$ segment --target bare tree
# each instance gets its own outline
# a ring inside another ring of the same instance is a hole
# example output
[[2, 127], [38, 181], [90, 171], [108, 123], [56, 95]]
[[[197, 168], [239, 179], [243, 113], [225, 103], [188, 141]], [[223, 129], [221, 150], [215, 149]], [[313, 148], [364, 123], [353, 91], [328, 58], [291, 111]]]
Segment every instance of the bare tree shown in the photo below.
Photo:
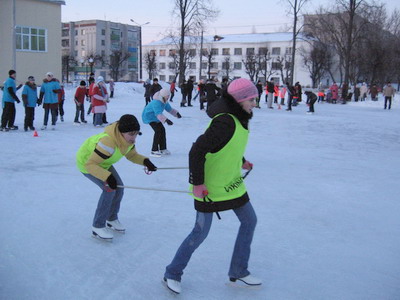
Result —
[[77, 61], [76, 61], [74, 56], [70, 55], [63, 55], [62, 58], [62, 66], [63, 80], [64, 78], [66, 82], [69, 82], [69, 73], [71, 69], [77, 65]]
[[258, 78], [258, 75], [260, 71], [260, 66], [259, 62], [258, 55], [257, 55], [253, 53], [247, 53], [244, 59], [242, 59], [243, 65], [244, 63], [245, 71], [249, 77], [252, 82], [255, 82], [255, 79]]
[[306, 51], [303, 47], [300, 51], [300, 55], [302, 56], [304, 66], [308, 69], [312, 82], [312, 86], [315, 87], [317, 86], [326, 72], [327, 68], [331, 64], [332, 56], [328, 46], [317, 41], [311, 43], [311, 49]]
[[156, 56], [153, 52], [149, 51], [146, 51], [148, 52], [144, 53], [144, 60], [145, 68], [148, 74], [149, 74], [149, 78], [151, 79], [156, 76], [157, 68]]
[[212, 7], [212, 0], [174, 0], [174, 6], [173, 13], [178, 17], [180, 24], [179, 28], [180, 33], [179, 34], [180, 38], [179, 43], [179, 83], [181, 84], [185, 75], [185, 71], [183, 67], [185, 59], [185, 36], [190, 36], [194, 32], [200, 28], [204, 28], [205, 23], [214, 20], [217, 16], [219, 12]]
[[231, 58], [231, 56], [225, 56], [222, 65], [222, 76], [223, 78], [227, 78], [229, 81], [230, 75], [230, 74], [233, 70]]
[[265, 51], [261, 53], [260, 52], [257, 59], [258, 61], [258, 68], [260, 73], [262, 74], [266, 81], [268, 79], [273, 73], [270, 62], [271, 61], [271, 57], [268, 51], [268, 48], [265, 48]]
[[110, 75], [116, 82], [120, 78], [118, 77], [123, 76], [121, 68], [126, 61], [128, 60], [131, 55], [130, 53], [122, 50], [113, 50], [110, 55], [109, 60], [105, 61], [108, 66], [110, 71]]
[[292, 41], [292, 50], [291, 57], [292, 55], [290, 70], [290, 75], [289, 82], [292, 86], [293, 82], [294, 78], [293, 79], [295, 63], [296, 47], [296, 43], [298, 36], [302, 30], [302, 26], [298, 27], [299, 16], [300, 12], [303, 7], [308, 1], [309, 0], [286, 0], [290, 7], [289, 14], [293, 15]]

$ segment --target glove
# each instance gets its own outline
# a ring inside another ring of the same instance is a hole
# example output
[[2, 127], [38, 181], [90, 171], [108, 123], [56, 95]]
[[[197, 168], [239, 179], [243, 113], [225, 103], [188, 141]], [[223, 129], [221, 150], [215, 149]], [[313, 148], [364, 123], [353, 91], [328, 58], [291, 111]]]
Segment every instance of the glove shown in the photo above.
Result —
[[242, 167], [242, 169], [251, 170], [253, 168], [253, 164], [246, 160], [243, 164]]
[[179, 119], [183, 117], [181, 115], [178, 111], [177, 113], [177, 118]]
[[204, 198], [207, 194], [208, 196], [208, 191], [205, 185], [203, 184], [199, 185], [194, 185], [193, 188], [193, 195], [198, 198]]
[[152, 172], [157, 171], [157, 167], [147, 158], [146, 159], [145, 158], [143, 162], [144, 166], [148, 169], [148, 171]]
[[20, 100], [17, 98], [14, 100], [18, 103], [20, 103]]
[[109, 187], [114, 190], [117, 189], [117, 182], [114, 176], [112, 175], [114, 174], [110, 174], [106, 181]]
[[16, 89], [20, 89], [23, 85], [24, 84], [19, 84]]
[[172, 124], [173, 126], [173, 122], [171, 120], [167, 119], [166, 118], [166, 123], [171, 126]]

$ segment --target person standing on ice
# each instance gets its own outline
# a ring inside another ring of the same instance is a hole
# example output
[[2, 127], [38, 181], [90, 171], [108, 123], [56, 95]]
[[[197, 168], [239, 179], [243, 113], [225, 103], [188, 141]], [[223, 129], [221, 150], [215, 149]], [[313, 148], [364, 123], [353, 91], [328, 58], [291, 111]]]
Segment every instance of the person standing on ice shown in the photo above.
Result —
[[100, 187], [102, 191], [95, 214], [93, 221], [92, 230], [93, 236], [105, 240], [112, 241], [113, 233], [107, 229], [112, 229], [117, 232], [124, 233], [125, 229], [118, 219], [118, 213], [120, 208], [120, 204], [124, 193], [123, 182], [113, 165], [117, 162], [124, 156], [133, 163], [146, 166], [149, 171], [157, 171], [156, 167], [147, 157], [140, 155], [136, 150], [135, 143], [137, 135], [141, 135], [139, 123], [134, 115], [125, 114], [117, 122], [113, 123], [105, 128], [104, 132], [93, 136], [87, 139], [82, 145], [78, 151], [76, 156], [77, 166], [84, 176]]
[[98, 76], [96, 83], [93, 88], [92, 97], [91, 95], [92, 110], [94, 114], [94, 125], [95, 127], [99, 127], [104, 123], [103, 116], [105, 113], [107, 109], [107, 104], [109, 101], [108, 95], [104, 79], [102, 76]]
[[23, 89], [22, 94], [23, 103], [25, 108], [24, 131], [28, 131], [28, 127], [31, 130], [35, 130], [35, 127], [33, 125], [34, 118], [35, 112], [35, 108], [37, 104], [38, 100], [37, 93], [37, 87], [35, 83], [35, 78], [32, 76], [28, 76], [28, 80], [25, 84]]
[[173, 122], [167, 118], [163, 115], [163, 111], [165, 110], [177, 118], [182, 118], [179, 112], [171, 107], [171, 105], [167, 102], [170, 96], [170, 92], [168, 88], [163, 88], [153, 96], [153, 100], [146, 106], [143, 111], [142, 116], [143, 123], [150, 125], [154, 131], [153, 143], [152, 145], [151, 156], [156, 157], [160, 157], [163, 155], [169, 155], [171, 151], [167, 150], [166, 137], [166, 132], [163, 123], [167, 123], [169, 125], [173, 125]]
[[16, 115], [15, 102], [20, 103], [20, 101], [16, 93], [17, 90], [22, 87], [21, 83], [17, 88], [15, 83], [16, 79], [16, 70], [8, 70], [9, 78], [5, 81], [2, 99], [2, 106], [3, 110], [1, 120], [1, 124], [0, 131], [18, 130], [18, 126], [14, 126], [15, 118]]
[[[84, 104], [85, 98], [88, 97], [88, 92], [86, 87], [86, 83], [84, 80], [80, 81], [80, 86], [78, 87], [77, 88], [75, 92], [74, 101], [76, 105], [76, 111], [75, 115], [74, 124], [80, 125], [82, 121], [82, 123], [88, 123], [85, 119], [85, 115]], [[79, 116], [80, 114], [80, 118], [81, 122], [79, 122]]]
[[59, 107], [58, 98], [58, 94], [61, 90], [59, 82], [54, 76], [52, 72], [48, 72], [45, 79], [43, 79], [43, 83], [40, 90], [40, 95], [38, 104], [41, 105], [43, 102], [44, 116], [44, 121], [41, 130], [46, 130], [48, 122], [49, 114], [51, 111], [51, 122], [52, 130], [54, 130], [56, 125], [58, 114], [58, 105]]
[[168, 288], [175, 293], [181, 293], [181, 278], [184, 270], [194, 252], [206, 238], [210, 229], [213, 217], [213, 213], [232, 209], [241, 223], [235, 244], [228, 275], [232, 283], [238, 280], [248, 285], [262, 285], [261, 280], [251, 275], [248, 269], [248, 264], [251, 244], [257, 221], [256, 215], [250, 201], [241, 173], [241, 169], [251, 170], [253, 165], [244, 158], [249, 132], [249, 121], [252, 117], [252, 110], [256, 105], [255, 101], [259, 94], [254, 84], [248, 79], [241, 78], [232, 81], [223, 92], [221, 99], [215, 102], [208, 113], [212, 119], [205, 133], [200, 135], [192, 147], [189, 154], [189, 170], [190, 174], [189, 181], [192, 185], [196, 212], [196, 221], [192, 231], [179, 247], [172, 261], [166, 268], [164, 280]]

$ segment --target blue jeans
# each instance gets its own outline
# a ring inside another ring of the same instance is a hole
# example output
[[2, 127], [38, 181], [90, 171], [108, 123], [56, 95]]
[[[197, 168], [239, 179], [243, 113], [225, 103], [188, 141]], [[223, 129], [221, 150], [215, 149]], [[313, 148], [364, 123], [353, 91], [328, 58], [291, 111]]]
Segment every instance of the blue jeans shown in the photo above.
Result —
[[[83, 175], [100, 187], [102, 189], [102, 193], [99, 199], [98, 204], [93, 221], [93, 227], [100, 228], [105, 227], [106, 220], [111, 221], [118, 219], [118, 214], [120, 207], [120, 203], [122, 199], [124, 192], [124, 188], [118, 188], [115, 190], [111, 190], [108, 186], [106, 187], [103, 181], [95, 177], [90, 174], [83, 174]], [[122, 180], [113, 166], [111, 166], [109, 170], [113, 175], [116, 178], [117, 184], [122, 186], [123, 184]]]
[[[241, 278], [251, 274], [248, 270], [248, 263], [250, 255], [250, 248], [255, 228], [257, 222], [257, 218], [253, 208], [250, 202], [248, 202], [240, 208], [233, 209], [241, 224], [239, 229], [234, 248], [229, 271], [227, 276], [234, 278]], [[206, 238], [209, 232], [212, 223], [213, 213], [207, 213], [197, 212], [195, 225], [192, 231], [181, 244], [174, 257], [171, 263], [166, 267], [165, 278], [181, 281], [181, 276], [191, 257], [194, 252]]]

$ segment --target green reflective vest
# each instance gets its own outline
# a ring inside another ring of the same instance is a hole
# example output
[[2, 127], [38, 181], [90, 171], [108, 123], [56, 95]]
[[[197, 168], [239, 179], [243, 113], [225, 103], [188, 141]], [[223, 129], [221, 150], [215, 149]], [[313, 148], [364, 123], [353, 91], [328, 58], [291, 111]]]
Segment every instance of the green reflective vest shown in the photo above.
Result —
[[[83, 173], [87, 174], [90, 173], [86, 170], [85, 166], [91, 154], [92, 154], [98, 143], [103, 137], [108, 136], [108, 134], [103, 132], [103, 133], [98, 134], [91, 137], [86, 140], [79, 149], [76, 156], [77, 160], [77, 166], [79, 170]], [[108, 170], [111, 166], [120, 160], [124, 155], [120, 151], [118, 147], [116, 147], [113, 154], [109, 158], [104, 160], [99, 166]], [[128, 148], [127, 153], [135, 146], [133, 145]]]
[[[229, 114], [233, 119], [235, 123], [235, 130], [233, 135], [229, 142], [219, 151], [215, 153], [207, 153], [206, 156], [204, 175], [205, 173], [204, 183], [208, 190], [208, 198], [214, 202], [230, 200], [238, 198], [246, 193], [246, 187], [241, 172], [243, 161], [242, 161], [248, 140], [248, 135], [249, 131], [243, 127], [239, 120], [233, 115]], [[194, 197], [197, 201], [203, 201], [203, 199]]]

